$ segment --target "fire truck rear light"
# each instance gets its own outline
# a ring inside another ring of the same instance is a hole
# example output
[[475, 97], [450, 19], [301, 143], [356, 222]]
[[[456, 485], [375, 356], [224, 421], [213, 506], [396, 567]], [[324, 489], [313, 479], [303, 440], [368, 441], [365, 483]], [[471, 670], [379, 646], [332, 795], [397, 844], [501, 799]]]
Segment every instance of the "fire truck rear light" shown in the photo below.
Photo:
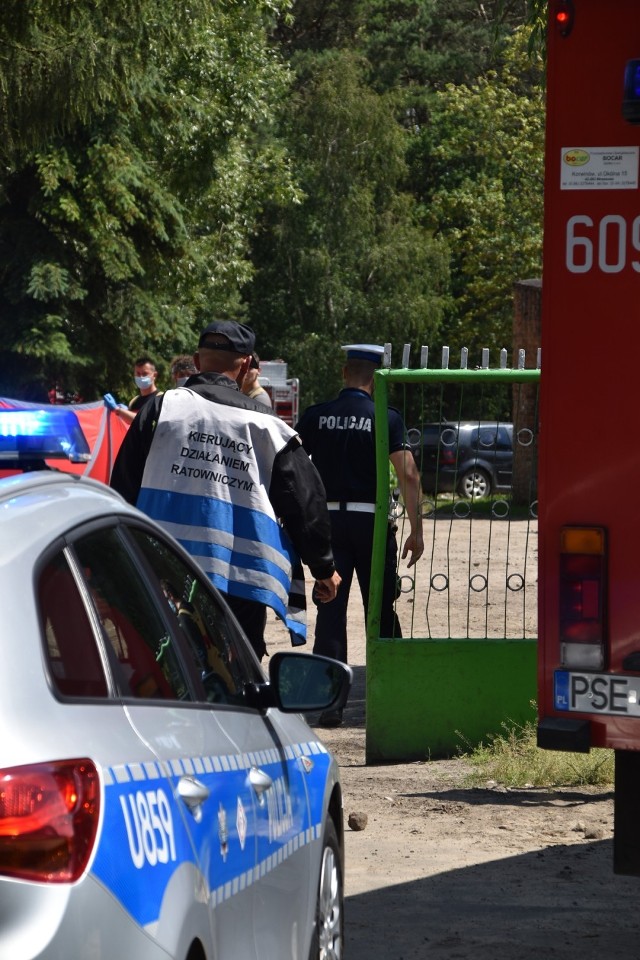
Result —
[[600, 528], [572, 528], [566, 527], [561, 532], [561, 554], [593, 555], [594, 554], [603, 555], [605, 551], [605, 540], [604, 529]]
[[602, 669], [605, 663], [607, 644], [605, 625], [606, 547], [605, 529], [601, 528], [567, 527], [560, 532], [559, 634], [561, 652], [561, 661], [564, 666], [587, 669]]
[[0, 769], [0, 875], [38, 882], [65, 883], [76, 881], [86, 869], [96, 839], [100, 808], [100, 784], [97, 769], [89, 759], [77, 759]]
[[574, 6], [572, 0], [556, 0], [553, 9], [553, 20], [558, 31], [562, 37], [567, 37], [570, 33], [573, 27], [574, 19]]
[[600, 599], [600, 584], [596, 581], [587, 580], [583, 581], [582, 594], [582, 615], [585, 620], [597, 621], [599, 617]]
[[600, 644], [594, 645], [582, 643], [578, 644], [564, 643], [561, 646], [561, 661], [563, 666], [574, 669], [593, 671], [599, 671], [604, 669], [604, 662], [602, 646]]

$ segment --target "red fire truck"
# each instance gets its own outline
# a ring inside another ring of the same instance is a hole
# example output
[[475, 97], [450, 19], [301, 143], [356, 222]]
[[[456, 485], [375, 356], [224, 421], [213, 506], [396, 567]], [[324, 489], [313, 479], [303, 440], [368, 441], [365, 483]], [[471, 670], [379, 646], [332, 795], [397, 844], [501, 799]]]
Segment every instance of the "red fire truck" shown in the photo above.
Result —
[[295, 378], [288, 378], [288, 364], [281, 360], [273, 360], [271, 361], [261, 361], [259, 382], [266, 390], [270, 398], [274, 412], [287, 423], [292, 426], [297, 423], [299, 416], [299, 380]]
[[639, 393], [635, 367], [640, 351], [640, 2], [633, 0], [549, 0], [548, 79], [540, 423], [539, 529], [540, 533], [539, 678], [539, 746], [586, 753], [594, 746], [615, 750], [614, 871], [640, 876], [640, 510], [635, 503], [635, 478], [640, 475], [640, 447], [633, 425]]

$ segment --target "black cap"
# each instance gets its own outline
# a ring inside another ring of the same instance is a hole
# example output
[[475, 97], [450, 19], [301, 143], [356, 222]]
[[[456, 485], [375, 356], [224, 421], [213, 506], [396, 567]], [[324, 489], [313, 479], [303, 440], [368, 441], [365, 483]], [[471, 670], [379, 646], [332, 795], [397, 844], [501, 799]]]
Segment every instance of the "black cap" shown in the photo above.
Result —
[[[211, 349], [231, 351], [245, 356], [253, 353], [255, 345], [255, 335], [252, 329], [246, 325], [233, 321], [220, 321], [209, 324], [202, 332], [199, 340], [198, 347]], [[224, 341], [216, 340], [220, 336], [225, 337]]]

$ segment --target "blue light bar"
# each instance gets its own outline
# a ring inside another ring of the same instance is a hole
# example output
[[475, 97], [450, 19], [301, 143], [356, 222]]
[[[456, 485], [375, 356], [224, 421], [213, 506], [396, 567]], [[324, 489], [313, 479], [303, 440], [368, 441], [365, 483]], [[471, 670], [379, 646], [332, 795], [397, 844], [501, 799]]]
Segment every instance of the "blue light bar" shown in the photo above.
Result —
[[622, 108], [622, 114], [624, 119], [633, 124], [640, 124], [640, 59], [632, 59], [627, 62], [625, 66], [624, 81], [624, 88]]
[[44, 459], [66, 459], [74, 463], [85, 463], [91, 458], [91, 451], [74, 411], [50, 409], [13, 409], [0, 411], [0, 462], [5, 461]]

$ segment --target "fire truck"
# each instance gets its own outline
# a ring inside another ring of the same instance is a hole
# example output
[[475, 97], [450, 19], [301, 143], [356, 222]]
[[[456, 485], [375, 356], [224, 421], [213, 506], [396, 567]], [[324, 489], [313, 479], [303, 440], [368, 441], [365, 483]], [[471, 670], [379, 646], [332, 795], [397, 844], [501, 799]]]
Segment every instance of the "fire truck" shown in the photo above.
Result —
[[291, 426], [295, 425], [299, 418], [299, 379], [288, 377], [288, 364], [280, 359], [271, 361], [261, 361], [259, 382], [265, 389], [270, 397], [273, 409], [278, 416]]
[[542, 312], [542, 367], [540, 409], [539, 518], [540, 523], [538, 741], [540, 747], [585, 753], [598, 746], [615, 750], [614, 872], [640, 876], [640, 510], [635, 502], [635, 478], [640, 475], [640, 446], [633, 427], [638, 396], [638, 363], [640, 349], [640, 2], [633, 0], [550, 0], [548, 28], [548, 83]]

